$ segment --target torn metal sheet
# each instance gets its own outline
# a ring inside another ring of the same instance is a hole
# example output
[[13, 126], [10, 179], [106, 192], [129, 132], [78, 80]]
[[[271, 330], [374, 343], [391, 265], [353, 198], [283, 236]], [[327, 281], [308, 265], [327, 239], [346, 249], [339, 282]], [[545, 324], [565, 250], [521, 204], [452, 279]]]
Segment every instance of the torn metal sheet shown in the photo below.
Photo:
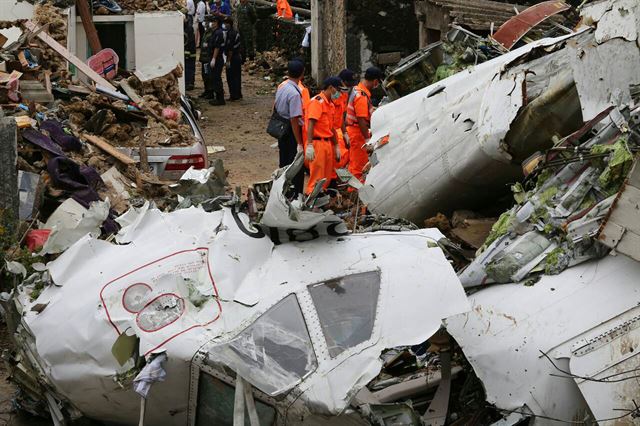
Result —
[[[131, 385], [141, 358], [165, 351], [165, 381], [154, 383], [146, 402], [145, 424], [192, 424], [196, 416], [205, 420], [210, 413], [205, 406], [207, 383], [232, 387], [238, 372], [251, 385], [258, 413], [277, 412], [278, 419], [330, 419], [339, 414], [353, 422], [360, 416], [347, 406], [354, 395], [378, 374], [383, 364], [380, 355], [385, 348], [421, 344], [440, 328], [442, 319], [470, 308], [455, 273], [435, 242], [443, 237], [437, 230], [333, 236], [310, 233], [309, 242], [276, 244], [236, 210], [227, 208], [209, 213], [195, 207], [165, 213], [148, 206], [121, 218], [120, 246], [86, 235], [47, 266], [53, 282], [32, 301], [28, 290], [17, 292], [15, 302], [22, 315], [18, 338], [25, 343], [20, 348], [31, 353], [31, 362], [43, 372], [42, 379], [65, 408], [73, 407], [92, 419], [125, 424], [137, 423], [140, 403]], [[123, 333], [139, 338], [138, 352], [121, 364], [133, 346], [122, 343]], [[51, 334], [51, 323], [65, 332]], [[35, 305], [47, 304], [39, 313], [31, 309]], [[402, 326], [419, 323], [420, 327]]]
[[[632, 421], [629, 413], [636, 409], [630, 398], [638, 392], [636, 379], [625, 378], [638, 373], [629, 374], [619, 383], [597, 383], [590, 379], [581, 379], [572, 375], [597, 379], [637, 367], [635, 326], [615, 327], [621, 324], [626, 324], [639, 313], [637, 303], [640, 292], [636, 281], [640, 273], [640, 263], [623, 256], [608, 256], [566, 270], [556, 276], [544, 276], [532, 287], [515, 284], [488, 287], [468, 296], [473, 307], [470, 312], [446, 320], [447, 331], [454, 337], [486, 389], [487, 401], [502, 410], [521, 412], [525, 406], [532, 412], [534, 424], [555, 424], [554, 419], [563, 422], [584, 421], [588, 424], [595, 419], [608, 419], [622, 416], [628, 422]], [[632, 424], [612, 421], [598, 424]], [[631, 360], [625, 364], [618, 366], [622, 360]]]
[[629, 41], [636, 41], [639, 37], [640, 23], [637, 18], [638, 14], [637, 8], [640, 6], [636, 0], [607, 0], [599, 2], [593, 2], [587, 3], [581, 12], [582, 21], [588, 25], [594, 22], [599, 22], [595, 35], [597, 43], [602, 43], [611, 39], [619, 37]]
[[53, 254], [63, 252], [87, 234], [97, 238], [101, 234], [100, 226], [108, 218], [110, 205], [109, 200], [95, 202], [91, 202], [88, 210], [70, 197], [62, 203], [49, 217], [47, 221], [42, 227], [42, 229], [50, 229], [51, 233], [48, 238], [43, 247], [41, 253]]
[[640, 162], [636, 159], [633, 167], [622, 189], [617, 196], [609, 213], [599, 233], [599, 241], [617, 252], [628, 256], [640, 262], [640, 222], [639, 218], [640, 206]]
[[[620, 38], [615, 38], [602, 43], [589, 46], [577, 46], [571, 43], [568, 44], [570, 64], [582, 107], [582, 114], [585, 122], [595, 118], [606, 106], [617, 106], [628, 104], [631, 98], [628, 85], [640, 83], [640, 69], [637, 65], [640, 61], [640, 50], [635, 42], [630, 42]], [[640, 6], [636, 15], [630, 15], [627, 19], [633, 21], [636, 16], [640, 17]]]
[[[445, 89], [429, 98], [433, 85], [377, 109], [372, 118], [372, 142], [389, 134], [389, 142], [375, 151], [376, 163], [368, 173], [364, 186], [359, 192], [361, 200], [374, 212], [408, 219], [418, 224], [427, 217], [456, 208], [466, 208], [488, 200], [504, 189], [504, 183], [515, 180], [520, 173], [519, 165], [512, 164], [509, 149], [502, 141], [509, 130], [510, 117], [515, 118], [525, 103], [533, 100], [549, 85], [554, 76], [553, 70], [566, 68], [567, 59], [561, 48], [568, 37], [578, 37], [584, 43], [590, 36], [584, 32], [578, 35], [541, 40], [459, 73], [437, 83]], [[527, 57], [535, 52], [547, 53], [530, 64], [526, 63]], [[529, 155], [542, 147], [528, 146]], [[565, 108], [566, 115], [572, 112]]]
[[291, 201], [286, 197], [293, 177], [303, 166], [304, 158], [303, 154], [298, 154], [290, 167], [278, 171], [273, 183], [265, 210], [260, 222], [261, 227], [277, 241], [303, 241], [316, 235], [328, 235], [339, 236], [347, 233], [347, 228], [343, 221], [334, 215], [332, 211], [315, 211], [309, 206], [313, 205], [313, 199], [305, 200], [301, 197]]
[[563, 1], [551, 0], [534, 5], [519, 13], [501, 25], [499, 29], [492, 35], [493, 39], [509, 50], [529, 31], [536, 26], [547, 19], [552, 16], [570, 9], [572, 7]]
[[[417, 223], [439, 212], [447, 212], [457, 208], [472, 208], [484, 205], [503, 191], [507, 182], [512, 182], [520, 175], [519, 164], [533, 153], [551, 147], [551, 136], [571, 134], [610, 105], [622, 106], [631, 100], [629, 85], [640, 83], [640, 53], [637, 42], [615, 37], [597, 44], [594, 28], [583, 26], [578, 32], [557, 38], [540, 40], [438, 82], [439, 93], [429, 96], [437, 85], [430, 86], [379, 108], [372, 116], [372, 142], [389, 135], [389, 143], [374, 150], [372, 165], [360, 194], [361, 200], [374, 212], [405, 218]], [[594, 23], [599, 31], [618, 25], [636, 25], [640, 12], [634, 6], [626, 16]]]

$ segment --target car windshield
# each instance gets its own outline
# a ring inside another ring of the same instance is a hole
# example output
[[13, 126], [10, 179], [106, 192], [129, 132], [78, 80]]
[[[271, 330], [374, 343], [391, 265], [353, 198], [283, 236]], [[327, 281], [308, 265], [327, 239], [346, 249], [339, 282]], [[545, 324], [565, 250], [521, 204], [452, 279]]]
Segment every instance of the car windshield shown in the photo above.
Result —
[[370, 339], [372, 334], [376, 313], [380, 282], [380, 275], [378, 271], [356, 274], [309, 286], [309, 291], [317, 311], [321, 327], [326, 340], [330, 356], [334, 358], [346, 350]]
[[295, 295], [291, 294], [278, 303], [230, 342], [213, 347], [209, 352], [211, 360], [231, 368], [264, 393], [274, 396], [284, 393], [292, 388], [317, 367], [317, 362], [304, 319]]

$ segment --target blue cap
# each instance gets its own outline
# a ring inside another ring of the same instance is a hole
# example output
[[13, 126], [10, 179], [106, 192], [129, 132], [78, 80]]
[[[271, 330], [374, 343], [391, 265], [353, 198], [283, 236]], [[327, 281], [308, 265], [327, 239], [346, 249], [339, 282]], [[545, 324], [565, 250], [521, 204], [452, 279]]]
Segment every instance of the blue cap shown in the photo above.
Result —
[[384, 75], [382, 71], [379, 68], [375, 67], [369, 67], [365, 72], [365, 79], [371, 81], [376, 79], [380, 80], [384, 79]]
[[298, 78], [302, 75], [305, 69], [305, 67], [303, 63], [297, 60], [291, 60], [288, 64], [288, 75], [289, 77]]
[[355, 73], [349, 69], [345, 69], [340, 72], [338, 76], [345, 84], [350, 86], [354, 86], [357, 82], [355, 79]]
[[342, 84], [342, 80], [340, 78], [333, 76], [332, 76], [325, 79], [322, 86], [324, 90], [331, 86], [339, 90]]

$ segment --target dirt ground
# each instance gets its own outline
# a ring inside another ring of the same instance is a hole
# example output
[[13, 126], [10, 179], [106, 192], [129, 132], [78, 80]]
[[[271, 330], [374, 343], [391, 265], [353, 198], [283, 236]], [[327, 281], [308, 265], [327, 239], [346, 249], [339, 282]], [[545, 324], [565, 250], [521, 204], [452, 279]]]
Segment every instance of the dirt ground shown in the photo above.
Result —
[[[219, 158], [223, 160], [225, 169], [228, 173], [228, 180], [232, 187], [241, 186], [244, 194], [247, 186], [259, 181], [268, 180], [273, 172], [278, 166], [278, 148], [270, 148], [277, 141], [266, 133], [266, 128], [274, 100], [276, 87], [274, 82], [257, 75], [253, 75], [243, 72], [243, 99], [239, 101], [229, 102], [224, 106], [212, 106], [205, 100], [199, 99], [198, 95], [203, 91], [202, 81], [199, 75], [196, 76], [196, 88], [188, 93], [195, 102], [202, 115], [200, 126], [208, 146], [223, 146], [226, 151], [209, 155], [210, 161]], [[225, 97], [229, 96], [227, 83], [225, 78]]]

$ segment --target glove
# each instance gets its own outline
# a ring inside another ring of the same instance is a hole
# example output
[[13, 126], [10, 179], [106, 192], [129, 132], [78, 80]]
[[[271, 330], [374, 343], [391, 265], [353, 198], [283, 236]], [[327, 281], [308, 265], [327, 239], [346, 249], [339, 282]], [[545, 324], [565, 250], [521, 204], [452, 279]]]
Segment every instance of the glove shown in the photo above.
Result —
[[299, 154], [297, 153], [302, 153], [303, 151], [303, 145], [301, 144], [297, 144], [296, 153]]
[[313, 143], [308, 143], [306, 149], [305, 155], [305, 159], [310, 162], [314, 161], [315, 157], [315, 151], [313, 145]]
[[340, 148], [339, 144], [335, 144], [334, 147], [335, 156], [336, 162], [340, 162], [341, 158], [341, 155]]
[[350, 139], [348, 133], [344, 132], [343, 137], [345, 144], [347, 148], [350, 148]]

